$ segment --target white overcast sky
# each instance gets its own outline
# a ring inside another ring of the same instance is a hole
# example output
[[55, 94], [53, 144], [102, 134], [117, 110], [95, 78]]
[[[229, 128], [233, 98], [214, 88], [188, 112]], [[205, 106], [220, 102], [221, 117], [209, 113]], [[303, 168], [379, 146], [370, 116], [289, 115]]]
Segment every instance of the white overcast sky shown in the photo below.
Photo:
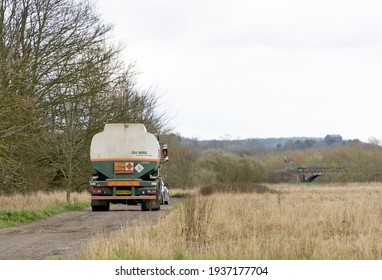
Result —
[[365, 141], [372, 137], [382, 140], [382, 1], [376, 0], [246, 0], [196, 0], [192, 1], [170, 0], [98, 0], [97, 8], [104, 21], [114, 24], [113, 36], [115, 40], [123, 43], [126, 62], [136, 62], [136, 70], [141, 73], [138, 78], [138, 86], [142, 88], [155, 87], [173, 116], [170, 124], [180, 135], [202, 139], [222, 139], [230, 135], [231, 139], [302, 136], [311, 137], [324, 137], [328, 134], [340, 134], [346, 139], [359, 139]]

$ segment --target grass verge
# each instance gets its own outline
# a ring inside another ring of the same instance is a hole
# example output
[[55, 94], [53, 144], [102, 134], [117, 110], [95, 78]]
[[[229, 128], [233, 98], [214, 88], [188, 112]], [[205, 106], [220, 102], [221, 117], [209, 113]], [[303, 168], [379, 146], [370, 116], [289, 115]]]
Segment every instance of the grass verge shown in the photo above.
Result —
[[57, 192], [39, 192], [27, 194], [16, 194], [8, 196], [0, 196], [0, 228], [10, 227], [47, 218], [56, 214], [68, 211], [77, 210], [89, 206], [90, 196], [88, 192], [76, 193], [71, 193], [72, 203], [66, 203], [66, 191], [59, 191]]
[[47, 218], [54, 215], [65, 212], [78, 210], [90, 206], [90, 203], [78, 202], [73, 203], [61, 205], [50, 206], [43, 210], [42, 211], [38, 210], [31, 210], [9, 211], [0, 211], [0, 228], [4, 228], [11, 227]]

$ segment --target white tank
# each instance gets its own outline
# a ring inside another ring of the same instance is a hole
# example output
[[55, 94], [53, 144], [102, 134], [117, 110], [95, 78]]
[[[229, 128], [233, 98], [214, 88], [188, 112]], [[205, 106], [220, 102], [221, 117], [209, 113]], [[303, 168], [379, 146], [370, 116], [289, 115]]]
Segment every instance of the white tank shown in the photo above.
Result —
[[133, 160], [139, 160], [160, 161], [160, 147], [157, 139], [154, 134], [148, 133], [143, 124], [117, 123], [112, 124], [106, 124], [103, 131], [94, 135], [91, 143], [90, 152], [90, 157], [92, 162], [96, 161]]
[[132, 160], [142, 160], [146, 159], [151, 160], [160, 160], [160, 149], [158, 141], [154, 134], [148, 133], [145, 126], [143, 124], [117, 123], [106, 124], [103, 131], [94, 135], [90, 148], [90, 155], [91, 161], [121, 160], [131, 159]]

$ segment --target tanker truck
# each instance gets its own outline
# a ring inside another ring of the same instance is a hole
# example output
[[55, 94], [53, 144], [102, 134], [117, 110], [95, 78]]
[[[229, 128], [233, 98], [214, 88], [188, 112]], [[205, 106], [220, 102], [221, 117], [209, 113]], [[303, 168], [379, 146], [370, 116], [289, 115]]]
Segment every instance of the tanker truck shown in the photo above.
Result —
[[162, 199], [161, 186], [163, 185], [162, 178], [160, 174], [160, 165], [164, 162], [168, 160], [167, 153], [167, 145], [163, 145], [162, 153], [161, 153], [158, 139], [154, 134], [148, 133], [143, 124], [120, 123], [114, 123], [112, 124], [106, 124], [103, 131], [94, 135], [91, 142], [90, 151], [90, 157], [92, 165], [96, 172], [89, 183], [90, 186], [92, 211], [109, 211], [111, 204], [141, 205], [141, 211], [156, 210], [160, 210], [160, 206]]

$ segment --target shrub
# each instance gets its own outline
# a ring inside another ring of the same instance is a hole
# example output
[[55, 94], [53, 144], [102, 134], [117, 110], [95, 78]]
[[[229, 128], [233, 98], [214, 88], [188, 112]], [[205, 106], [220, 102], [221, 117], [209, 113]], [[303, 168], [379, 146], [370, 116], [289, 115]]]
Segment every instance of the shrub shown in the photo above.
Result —
[[235, 155], [222, 150], [213, 150], [202, 157], [198, 165], [198, 169], [204, 172], [200, 172], [202, 184], [211, 184], [219, 182], [229, 183], [236, 182], [260, 182], [265, 180], [266, 176], [266, 169], [255, 157], [247, 155]]
[[239, 182], [235, 183], [218, 183], [202, 187], [199, 192], [203, 195], [210, 195], [214, 193], [239, 193], [237, 194], [246, 193], [276, 193], [277, 191], [272, 190], [265, 186], [257, 183], [248, 183]]

